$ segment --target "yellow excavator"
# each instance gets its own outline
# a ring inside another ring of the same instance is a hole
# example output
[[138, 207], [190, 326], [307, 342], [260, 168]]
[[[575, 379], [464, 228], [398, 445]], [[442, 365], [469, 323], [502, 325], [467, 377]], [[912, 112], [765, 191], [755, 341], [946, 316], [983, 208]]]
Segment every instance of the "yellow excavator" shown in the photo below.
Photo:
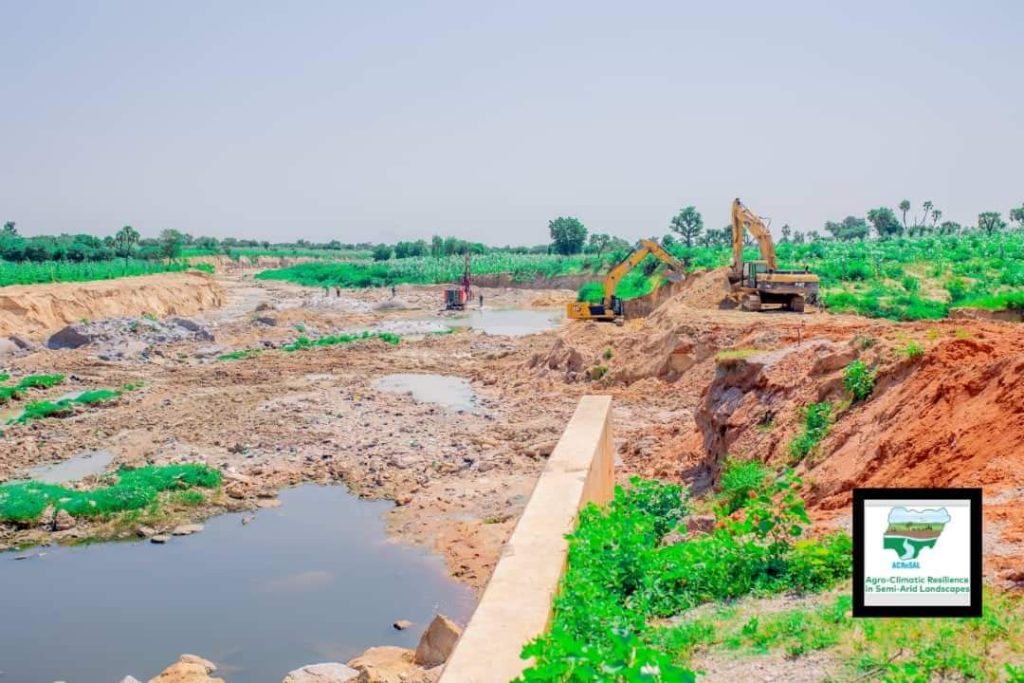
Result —
[[[779, 270], [771, 234], [763, 219], [755, 214], [736, 197], [732, 205], [732, 231], [733, 251], [732, 268], [729, 278], [732, 288], [732, 298], [745, 311], [761, 311], [764, 304], [779, 304], [786, 309], [802, 313], [806, 303], [817, 304], [819, 291], [819, 278], [805, 269], [801, 271], [791, 271]], [[745, 231], [749, 231], [758, 243], [762, 260], [744, 262], [742, 258]]]
[[622, 278], [642, 261], [647, 255], [652, 254], [666, 264], [671, 269], [666, 275], [667, 279], [674, 282], [679, 281], [684, 277], [684, 265], [653, 240], [641, 239], [632, 252], [608, 272], [603, 282], [603, 295], [601, 303], [595, 304], [583, 301], [572, 302], [567, 305], [567, 318], [580, 320], [621, 321], [623, 315], [622, 300], [614, 294]]

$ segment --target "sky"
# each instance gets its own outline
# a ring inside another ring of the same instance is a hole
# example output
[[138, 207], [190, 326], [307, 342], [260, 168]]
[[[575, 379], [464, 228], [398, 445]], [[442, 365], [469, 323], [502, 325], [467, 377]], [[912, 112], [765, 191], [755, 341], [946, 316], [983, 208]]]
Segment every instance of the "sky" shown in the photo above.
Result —
[[562, 214], [579, 217], [590, 230], [633, 238], [665, 234], [673, 213], [692, 203], [712, 228], [728, 224], [730, 202], [736, 196], [773, 223], [808, 230], [876, 206], [929, 200], [949, 218], [969, 225], [984, 209], [1004, 212], [1024, 202], [1020, 159], [1024, 158], [1023, 3], [1014, 1], [758, 2], [377, 2], [224, 0], [163, 2], [0, 0], [0, 220], [15, 220], [23, 234], [87, 232], [105, 235], [128, 223], [148, 237], [170, 227], [196, 235], [233, 236], [275, 241], [389, 241], [449, 234], [493, 244], [535, 244], [548, 241], [547, 221]]

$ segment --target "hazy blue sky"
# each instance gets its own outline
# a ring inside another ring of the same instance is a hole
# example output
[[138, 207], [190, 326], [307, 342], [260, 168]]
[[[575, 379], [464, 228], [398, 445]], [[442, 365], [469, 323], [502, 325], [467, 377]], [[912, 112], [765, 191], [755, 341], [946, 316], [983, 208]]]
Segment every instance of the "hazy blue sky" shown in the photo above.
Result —
[[981, 209], [1006, 211], [1024, 200], [1023, 2], [479, 2], [40, 1], [0, 0], [0, 219], [16, 220], [26, 234], [74, 230], [107, 233], [128, 222], [147, 235], [169, 226], [196, 234], [249, 236], [274, 240], [388, 240], [444, 233], [495, 243], [545, 242], [548, 218], [576, 214], [591, 229], [631, 237], [664, 233], [674, 211], [694, 203], [712, 228], [726, 224], [730, 199], [739, 195], [757, 212], [802, 230], [878, 205], [931, 200], [950, 218], [970, 223]]

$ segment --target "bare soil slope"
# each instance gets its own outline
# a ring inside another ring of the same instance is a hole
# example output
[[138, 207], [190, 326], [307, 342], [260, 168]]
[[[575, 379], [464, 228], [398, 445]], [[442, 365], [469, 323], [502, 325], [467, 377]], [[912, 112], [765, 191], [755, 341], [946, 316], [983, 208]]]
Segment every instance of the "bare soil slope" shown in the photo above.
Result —
[[159, 317], [171, 315], [189, 315], [222, 305], [224, 296], [222, 288], [213, 278], [198, 272], [187, 272], [125, 278], [90, 282], [0, 287], [0, 335], [12, 335], [39, 336], [73, 322], [111, 317], [149, 314]]

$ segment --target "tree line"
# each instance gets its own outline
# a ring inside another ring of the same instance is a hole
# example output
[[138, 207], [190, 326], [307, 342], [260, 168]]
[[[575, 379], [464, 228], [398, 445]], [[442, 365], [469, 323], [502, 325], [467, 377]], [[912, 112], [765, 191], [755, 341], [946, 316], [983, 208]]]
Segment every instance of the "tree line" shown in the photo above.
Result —
[[[838, 222], [826, 221], [823, 227], [823, 234], [817, 230], [799, 231], [785, 223], [780, 229], [782, 243], [802, 243], [824, 239], [846, 240], [867, 239], [873, 235], [880, 239], [937, 235], [955, 235], [970, 232], [979, 232], [990, 235], [1006, 230], [1009, 226], [1000, 212], [988, 211], [979, 214], [975, 226], [965, 226], [953, 221], [941, 221], [943, 213], [930, 201], [925, 201], [918, 212], [912, 211], [910, 200], [902, 200], [898, 206], [900, 216], [890, 207], [880, 207], [869, 210], [864, 217], [850, 215]], [[667, 226], [670, 232], [660, 240], [667, 246], [678, 244], [688, 247], [701, 246], [709, 247], [730, 246], [732, 241], [731, 224], [720, 228], [705, 228], [703, 217], [695, 206], [686, 206], [671, 218]], [[569, 255], [590, 252], [599, 253], [609, 246], [614, 249], [630, 246], [625, 240], [602, 234], [589, 234], [582, 221], [574, 217], [559, 217], [548, 222], [553, 253]], [[1008, 217], [1015, 229], [1024, 230], [1024, 205], [1009, 210]], [[745, 244], [752, 245], [753, 239], [745, 234]]]

